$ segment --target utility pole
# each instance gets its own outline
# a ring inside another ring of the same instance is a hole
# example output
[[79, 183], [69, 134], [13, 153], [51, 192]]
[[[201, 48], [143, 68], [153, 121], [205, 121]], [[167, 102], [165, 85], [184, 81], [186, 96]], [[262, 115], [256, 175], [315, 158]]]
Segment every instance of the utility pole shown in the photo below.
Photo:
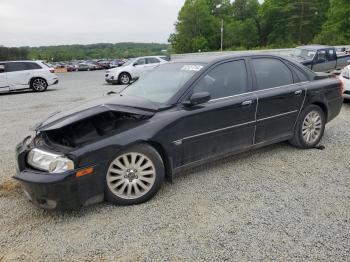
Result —
[[224, 25], [224, 21], [222, 18], [221, 23], [221, 53], [223, 50], [223, 39]]
[[224, 20], [222, 15], [220, 11], [221, 11], [222, 4], [218, 4], [217, 6], [216, 4], [216, 12], [218, 12], [218, 14], [222, 17], [221, 20], [221, 45], [220, 49], [222, 53], [223, 50], [223, 40], [224, 24]]

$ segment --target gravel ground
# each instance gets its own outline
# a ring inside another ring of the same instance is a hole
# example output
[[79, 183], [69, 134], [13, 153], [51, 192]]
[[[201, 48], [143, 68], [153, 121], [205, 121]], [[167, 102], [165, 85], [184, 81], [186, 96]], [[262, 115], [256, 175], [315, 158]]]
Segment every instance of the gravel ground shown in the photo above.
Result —
[[108, 91], [121, 87], [104, 85], [102, 71], [60, 74], [60, 84], [43, 93], [25, 92], [0, 96], [0, 261], [83, 261], [146, 261], [185, 260], [192, 261], [211, 260], [251, 261], [264, 260], [291, 261], [349, 261], [350, 249], [350, 104], [345, 104], [339, 117], [327, 125], [323, 143], [325, 150], [298, 150], [284, 143], [230, 157], [187, 172], [175, 178], [173, 184], [166, 183], [156, 197], [147, 203], [137, 206], [121, 207], [103, 203], [72, 212], [48, 212], [34, 207], [23, 197], [16, 183], [9, 179], [15, 173], [14, 147], [28, 132], [29, 127], [50, 113], [104, 94]]

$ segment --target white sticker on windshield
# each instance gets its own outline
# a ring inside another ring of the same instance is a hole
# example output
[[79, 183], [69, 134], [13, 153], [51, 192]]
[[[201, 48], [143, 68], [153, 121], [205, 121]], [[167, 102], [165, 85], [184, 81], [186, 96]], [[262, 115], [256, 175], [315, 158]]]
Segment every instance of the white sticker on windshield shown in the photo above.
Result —
[[181, 70], [186, 71], [198, 71], [202, 69], [204, 67], [200, 65], [184, 65], [181, 69]]

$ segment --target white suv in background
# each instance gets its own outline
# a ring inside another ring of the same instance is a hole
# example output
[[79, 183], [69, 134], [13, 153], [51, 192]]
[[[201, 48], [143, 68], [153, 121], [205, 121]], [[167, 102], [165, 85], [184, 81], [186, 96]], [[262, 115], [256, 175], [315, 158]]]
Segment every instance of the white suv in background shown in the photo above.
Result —
[[0, 93], [8, 92], [16, 90], [25, 89], [30, 88], [37, 92], [42, 92], [46, 90], [49, 85], [53, 85], [58, 83], [58, 78], [56, 74], [54, 74], [54, 70], [50, 68], [45, 64], [39, 61], [8, 61], [4, 62], [0, 62]]
[[349, 101], [350, 101], [350, 66], [346, 66], [342, 71], [339, 78], [340, 78], [343, 83], [343, 98]]
[[131, 80], [136, 78], [140, 76], [144, 72], [153, 68], [160, 64], [169, 62], [165, 60], [165, 57], [157, 56], [148, 56], [146, 57], [142, 57], [129, 59], [128, 61], [121, 66], [106, 71], [105, 79], [107, 83], [118, 84], [129, 84]]

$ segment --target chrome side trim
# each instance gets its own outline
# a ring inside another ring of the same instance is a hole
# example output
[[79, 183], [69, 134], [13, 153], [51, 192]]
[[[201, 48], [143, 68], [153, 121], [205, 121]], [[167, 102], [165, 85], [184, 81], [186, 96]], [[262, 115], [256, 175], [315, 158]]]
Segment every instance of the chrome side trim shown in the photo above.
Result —
[[285, 113], [274, 115], [272, 116], [259, 119], [256, 121], [258, 122], [266, 120], [275, 118], [286, 115], [296, 113], [300, 111], [298, 110], [292, 110], [294, 111], [290, 111]]
[[223, 128], [210, 131], [194, 135], [186, 137], [183, 138], [172, 142], [173, 144], [177, 144], [178, 145], [180, 141], [181, 141], [197, 137], [204, 135], [211, 134], [217, 132], [226, 130], [238, 127], [255, 123], [257, 121], [249, 121], [244, 123], [231, 126]]
[[304, 84], [311, 82], [312, 81], [306, 81], [304, 82], [294, 83], [292, 84], [280, 86], [266, 89], [253, 91], [240, 94], [229, 96], [213, 99], [212, 99], [208, 102], [213, 102], [229, 98], [231, 98], [246, 95], [253, 94], [266, 91], [282, 88], [284, 88], [290, 86]]
[[[259, 104], [259, 99], [257, 96], [257, 103], [255, 113], [255, 120], [257, 120], [257, 116]], [[254, 145], [255, 143], [256, 135], [256, 131], [257, 127], [255, 124], [254, 129], [254, 131], [252, 144]]]
[[[271, 119], [282, 116], [290, 114], [299, 112], [299, 110], [295, 110], [288, 112], [260, 119], [256, 121], [251, 121], [240, 124], [235, 125], [223, 128], [210, 131], [194, 135], [186, 137], [183, 138], [172, 142], [172, 144], [177, 145], [177, 146], [182, 144], [182, 141], [185, 140], [197, 137], [204, 135], [210, 134], [234, 128], [243, 126], [266, 120]], [[255, 143], [255, 133], [253, 142]], [[256, 126], [255, 127], [256, 129]]]

